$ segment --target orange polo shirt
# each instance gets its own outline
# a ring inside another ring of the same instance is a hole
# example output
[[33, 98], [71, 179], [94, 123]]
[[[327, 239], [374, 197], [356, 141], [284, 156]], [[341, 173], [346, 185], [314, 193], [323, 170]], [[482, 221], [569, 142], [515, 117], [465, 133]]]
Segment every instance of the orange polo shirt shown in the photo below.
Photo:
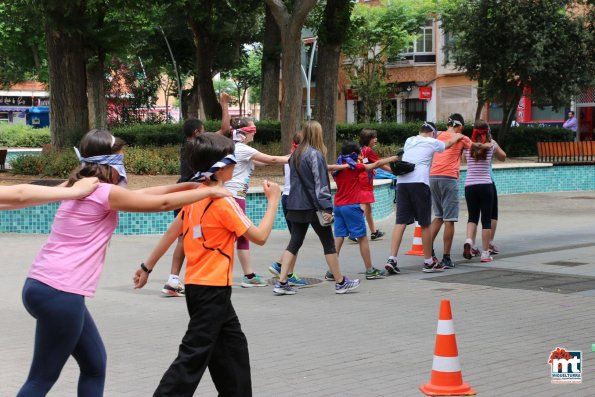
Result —
[[[460, 161], [463, 148], [468, 149], [473, 145], [469, 137], [464, 136], [463, 138], [449, 148], [441, 152], [434, 153], [434, 154], [430, 171], [430, 176], [446, 176], [458, 179], [460, 172]], [[450, 140], [455, 135], [447, 131], [438, 133], [437, 139], [443, 142]]]
[[205, 199], [182, 208], [184, 250], [187, 260], [184, 284], [190, 284], [212, 286], [232, 286], [235, 240], [245, 233], [252, 224], [250, 220], [243, 212], [232, 197], [213, 199]]

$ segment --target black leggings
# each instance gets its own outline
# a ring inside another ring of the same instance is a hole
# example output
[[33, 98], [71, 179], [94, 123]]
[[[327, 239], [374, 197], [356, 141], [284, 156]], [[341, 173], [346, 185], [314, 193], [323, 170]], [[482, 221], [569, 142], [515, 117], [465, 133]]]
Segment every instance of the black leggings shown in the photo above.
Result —
[[481, 213], [481, 223], [483, 229], [491, 229], [491, 224], [494, 189], [494, 185], [491, 183], [489, 184], [481, 184], [466, 186], [465, 189], [465, 195], [468, 212], [468, 222], [478, 224]]
[[322, 244], [325, 255], [333, 254], [337, 253], [334, 238], [331, 226], [322, 226], [317, 219], [309, 222], [299, 222], [289, 221], [290, 225], [291, 236], [290, 241], [286, 249], [294, 255], [296, 255], [301, 247], [305, 238], [309, 225], [311, 225], [318, 236]]
[[493, 189], [493, 201], [491, 217], [492, 220], [498, 220], [498, 199], [496, 186], [494, 182], [492, 183]]

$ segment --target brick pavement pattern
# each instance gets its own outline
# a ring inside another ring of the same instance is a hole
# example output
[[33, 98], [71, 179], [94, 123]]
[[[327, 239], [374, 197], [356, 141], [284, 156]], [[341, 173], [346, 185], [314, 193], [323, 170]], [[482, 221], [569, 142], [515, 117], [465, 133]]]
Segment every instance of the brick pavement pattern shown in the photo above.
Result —
[[[399, 255], [402, 274], [382, 280], [364, 281], [355, 294], [335, 295], [330, 281], [299, 290], [297, 296], [273, 296], [272, 288], [233, 289], [233, 301], [249, 343], [254, 396], [422, 396], [417, 386], [429, 382], [440, 299], [450, 299], [464, 380], [482, 396], [595, 396], [595, 354], [590, 351], [595, 339], [595, 290], [566, 294], [450, 282], [442, 283], [431, 280], [442, 275], [421, 273], [421, 258], [406, 256], [413, 233], [413, 225], [407, 229]], [[175, 355], [188, 320], [183, 298], [161, 298], [159, 292], [168, 275], [171, 252], [160, 262], [144, 290], [132, 290], [132, 273], [158, 240], [158, 236], [114, 236], [109, 248], [104, 272], [96, 297], [86, 301], [104, 339], [109, 357], [105, 397], [150, 396]], [[462, 200], [460, 222], [456, 225], [452, 256], [459, 266], [443, 275], [474, 272], [488, 268], [595, 277], [595, 250], [593, 206], [594, 192], [559, 193], [501, 196], [497, 238], [502, 254], [486, 265], [462, 259], [466, 212]], [[32, 353], [34, 322], [22, 305], [20, 293], [29, 265], [47, 236], [2, 234], [0, 240], [4, 297], [0, 302], [0, 396], [14, 396], [27, 375]], [[583, 352], [583, 383], [579, 385], [554, 385], [550, 383], [548, 354], [558, 346]], [[298, 259], [298, 275], [322, 279], [326, 267], [316, 235], [310, 231]], [[254, 248], [252, 258], [256, 269], [262, 275], [288, 242], [288, 232], [274, 231], [267, 246]], [[48, 396], [75, 396], [79, 368], [71, 358]], [[356, 244], [345, 244], [340, 260], [346, 275], [363, 278], [363, 267]], [[370, 244], [375, 265], [380, 267], [386, 259], [394, 217], [378, 222], [388, 236]], [[195, 395], [213, 396], [217, 394], [207, 372]], [[553, 260], [586, 263], [578, 266], [545, 265]], [[435, 245], [439, 257], [442, 253], [441, 234]], [[240, 281], [241, 267], [236, 265], [235, 280]]]

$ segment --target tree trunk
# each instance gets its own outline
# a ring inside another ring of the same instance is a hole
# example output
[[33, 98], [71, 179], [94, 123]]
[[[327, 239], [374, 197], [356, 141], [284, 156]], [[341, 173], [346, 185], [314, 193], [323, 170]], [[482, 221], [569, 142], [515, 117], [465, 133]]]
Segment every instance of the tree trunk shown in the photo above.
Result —
[[213, 76], [212, 65], [215, 54], [213, 46], [213, 41], [206, 29], [203, 28], [201, 24], [196, 21], [190, 21], [189, 24], [193, 33], [196, 50], [196, 72], [194, 78], [199, 87], [200, 92], [200, 96], [205, 114], [207, 119], [221, 119], [222, 115], [222, 110], [217, 98], [213, 83]]
[[511, 123], [515, 120], [517, 107], [523, 92], [523, 86], [519, 86], [515, 87], [509, 103], [503, 103], [503, 118], [502, 122], [501, 127], [498, 133], [498, 145], [505, 145], [507, 135], [511, 128]]
[[279, 120], [279, 91], [280, 69], [281, 49], [280, 44], [281, 42], [280, 31], [274, 19], [268, 6], [265, 5], [266, 10], [265, 21], [265, 27], [263, 43], [263, 52], [261, 68], [261, 80], [260, 119], [267, 120]]
[[99, 49], [97, 55], [97, 59], [87, 64], [87, 89], [89, 120], [89, 129], [99, 129], [103, 130], [107, 129], [107, 113], [106, 84], [104, 74], [105, 52], [103, 49]]
[[474, 120], [478, 120], [482, 118], [482, 112], [485, 105], [486, 100], [483, 93], [483, 79], [479, 78], [481, 79], [478, 79], [478, 88], [477, 95], [478, 101]]
[[[86, 88], [86, 63], [83, 39], [80, 33], [75, 31], [65, 33], [60, 26], [50, 26], [49, 21], [46, 25], [46, 42], [48, 57], [50, 96], [50, 126], [52, 138], [52, 143], [55, 148], [62, 148], [72, 145], [78, 145], [81, 138], [88, 130], [89, 121], [88, 114]], [[75, 14], [83, 14], [75, 10], [70, 10]], [[74, 19], [77, 15], [71, 15]]]
[[293, 2], [293, 13], [290, 14], [282, 0], [265, 0], [271, 11], [280, 30], [283, 51], [282, 60], [282, 86], [281, 135], [282, 151], [289, 152], [291, 144], [291, 137], [297, 131], [302, 120], [301, 112], [302, 98], [301, 46], [301, 32], [308, 14], [315, 4], [316, 0], [304, 0]]
[[319, 29], [319, 43], [318, 59], [323, 61], [317, 63], [316, 102], [315, 114], [322, 126], [324, 133], [324, 142], [327, 147], [327, 160], [330, 164], [336, 161], [336, 114], [341, 47], [346, 38], [346, 33], [349, 29], [351, 12], [353, 5], [350, 0], [327, 0], [324, 12], [324, 18]]
[[340, 58], [340, 47], [337, 45], [333, 45], [321, 43], [319, 47], [318, 58], [324, 61], [318, 63], [317, 69], [316, 92], [316, 110], [315, 108], [316, 119], [321, 123], [324, 134], [324, 142], [327, 148], [327, 161], [333, 164], [336, 160], [336, 105], [337, 101], [339, 64]]
[[281, 141], [283, 153], [289, 153], [291, 146], [291, 138], [295, 132], [299, 130], [302, 119], [302, 104], [303, 90], [301, 64], [301, 40], [286, 32], [283, 38], [283, 48], [282, 67], [283, 83], [281, 119]]
[[196, 76], [194, 76], [193, 83], [191, 88], [187, 90], [183, 90], [184, 101], [182, 101], [182, 116], [183, 120], [191, 118], [196, 118], [205, 117], [200, 115], [200, 90], [198, 85]]

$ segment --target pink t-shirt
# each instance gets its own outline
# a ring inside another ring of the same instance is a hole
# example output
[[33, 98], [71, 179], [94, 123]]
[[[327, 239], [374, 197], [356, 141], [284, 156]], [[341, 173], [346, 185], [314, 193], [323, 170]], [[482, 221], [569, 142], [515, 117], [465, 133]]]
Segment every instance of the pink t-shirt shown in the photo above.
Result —
[[102, 183], [95, 191], [84, 199], [64, 201], [60, 206], [55, 216], [50, 235], [33, 263], [28, 276], [61, 291], [87, 296], [93, 296], [97, 287], [104, 263], [107, 246], [118, 223], [118, 212], [110, 209], [108, 200], [109, 194], [113, 185]]

